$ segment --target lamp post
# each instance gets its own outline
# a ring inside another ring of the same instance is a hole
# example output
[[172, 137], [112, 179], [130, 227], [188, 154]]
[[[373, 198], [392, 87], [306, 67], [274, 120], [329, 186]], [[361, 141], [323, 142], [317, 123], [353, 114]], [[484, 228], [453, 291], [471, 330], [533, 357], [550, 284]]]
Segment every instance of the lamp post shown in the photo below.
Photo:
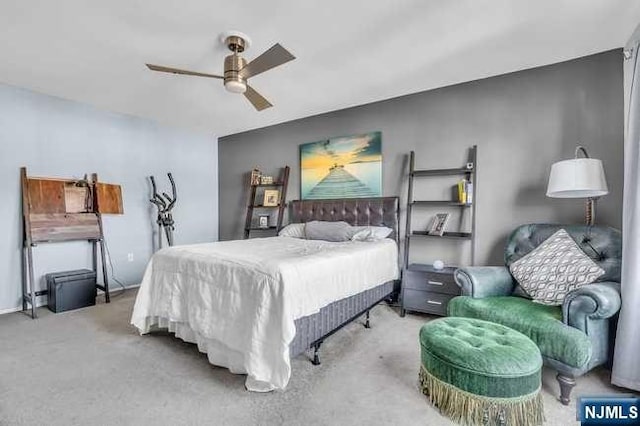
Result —
[[[590, 226], [594, 224], [595, 220], [595, 212], [597, 199], [609, 192], [606, 181], [602, 160], [590, 158], [585, 148], [579, 145], [575, 151], [575, 158], [554, 163], [551, 168], [546, 196], [553, 198], [586, 198], [586, 211], [585, 218], [586, 224]], [[582, 158], [578, 157], [581, 152], [585, 156]]]

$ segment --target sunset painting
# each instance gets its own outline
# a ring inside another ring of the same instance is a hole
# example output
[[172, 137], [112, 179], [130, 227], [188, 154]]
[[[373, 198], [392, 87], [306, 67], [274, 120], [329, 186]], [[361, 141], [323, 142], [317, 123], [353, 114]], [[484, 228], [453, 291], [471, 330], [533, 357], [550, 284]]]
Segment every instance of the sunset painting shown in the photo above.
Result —
[[334, 138], [300, 145], [301, 177], [301, 199], [360, 198], [382, 196], [382, 165], [381, 132], [370, 133]]

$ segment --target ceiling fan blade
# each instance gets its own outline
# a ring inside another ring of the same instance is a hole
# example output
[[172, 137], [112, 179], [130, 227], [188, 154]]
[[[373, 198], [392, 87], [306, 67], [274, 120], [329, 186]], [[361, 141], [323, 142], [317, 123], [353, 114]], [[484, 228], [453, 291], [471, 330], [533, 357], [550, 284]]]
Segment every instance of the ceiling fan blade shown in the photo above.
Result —
[[261, 111], [268, 108], [272, 107], [273, 105], [261, 95], [250, 86], [248, 85], [246, 86], [246, 90], [243, 95], [248, 99], [257, 111]]
[[246, 79], [261, 73], [295, 59], [293, 55], [278, 43], [253, 60], [240, 70], [239, 74]]
[[212, 78], [223, 79], [225, 78], [222, 76], [211, 74], [203, 73], [192, 71], [162, 66], [150, 64], [145, 64], [150, 70], [169, 73], [196, 76]]

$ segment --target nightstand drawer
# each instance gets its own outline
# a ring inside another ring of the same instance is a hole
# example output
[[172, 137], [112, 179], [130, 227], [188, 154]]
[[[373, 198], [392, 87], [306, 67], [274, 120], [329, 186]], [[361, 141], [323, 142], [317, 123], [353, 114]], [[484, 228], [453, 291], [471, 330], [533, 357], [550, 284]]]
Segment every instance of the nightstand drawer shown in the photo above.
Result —
[[403, 286], [407, 289], [419, 290], [456, 295], [460, 294], [460, 290], [458, 286], [455, 282], [452, 274], [446, 273], [441, 273], [422, 271], [405, 270], [405, 273], [403, 281]]
[[436, 293], [424, 291], [408, 289], [405, 289], [403, 295], [403, 308], [410, 311], [413, 310], [445, 316], [447, 311], [447, 307], [449, 300], [456, 296], [455, 295]]

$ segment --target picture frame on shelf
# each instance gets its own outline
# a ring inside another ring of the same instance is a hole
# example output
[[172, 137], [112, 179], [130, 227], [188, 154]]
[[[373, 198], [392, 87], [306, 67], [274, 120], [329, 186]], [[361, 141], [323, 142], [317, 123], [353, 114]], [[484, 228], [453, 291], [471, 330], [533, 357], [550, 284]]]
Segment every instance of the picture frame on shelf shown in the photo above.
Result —
[[262, 175], [260, 178], [260, 184], [265, 185], [269, 185], [274, 183], [274, 181], [273, 176]]
[[428, 235], [443, 236], [446, 228], [447, 223], [449, 219], [450, 215], [449, 213], [438, 213], [434, 218], [428, 231]]
[[250, 184], [253, 185], [259, 185], [261, 182], [261, 172], [257, 168], [253, 168], [255, 169], [252, 169], [250, 179]]
[[267, 214], [262, 214], [258, 216], [259, 223], [258, 221], [258, 224], [259, 228], [266, 229], [269, 227], [269, 220], [270, 216]]
[[280, 195], [280, 191], [278, 190], [265, 190], [264, 193], [263, 202], [263, 206], [268, 207], [273, 207], [278, 206], [279, 202]]

